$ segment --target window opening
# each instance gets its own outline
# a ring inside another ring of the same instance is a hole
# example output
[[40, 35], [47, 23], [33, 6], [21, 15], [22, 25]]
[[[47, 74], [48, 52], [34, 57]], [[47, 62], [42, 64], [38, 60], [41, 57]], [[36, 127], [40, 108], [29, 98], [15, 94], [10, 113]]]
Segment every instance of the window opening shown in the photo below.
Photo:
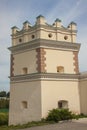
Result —
[[26, 68], [27, 67], [23, 68], [23, 74], [27, 74], [28, 73], [28, 69]]
[[22, 42], [22, 39], [19, 39], [19, 42]]
[[64, 71], [64, 67], [62, 66], [58, 66], [57, 68], [57, 72], [63, 73]]
[[27, 109], [28, 105], [27, 107], [27, 101], [22, 101], [22, 108]]
[[58, 107], [59, 109], [63, 108], [67, 109], [68, 107], [68, 101], [64, 100], [60, 100], [59, 102], [58, 100]]

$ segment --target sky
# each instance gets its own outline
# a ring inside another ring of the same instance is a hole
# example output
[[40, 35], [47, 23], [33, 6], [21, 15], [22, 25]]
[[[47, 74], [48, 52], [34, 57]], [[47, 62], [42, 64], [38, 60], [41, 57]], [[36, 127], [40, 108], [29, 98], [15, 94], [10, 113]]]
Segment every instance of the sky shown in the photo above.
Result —
[[47, 23], [52, 24], [55, 20], [57, 18], [61, 19], [62, 21], [63, 26], [67, 27], [71, 21], [75, 21], [73, 22], [77, 23], [77, 31], [78, 29], [77, 38], [77, 42], [82, 44], [81, 45], [81, 46], [79, 54], [79, 66], [80, 72], [87, 71], [87, 0], [0, 0], [0, 91], [9, 91], [10, 87], [9, 81], [10, 69], [10, 52], [7, 48], [11, 46], [11, 27], [16, 26], [22, 30], [23, 24], [27, 19], [33, 26], [35, 23], [37, 15], [38, 17], [40, 14], [43, 15], [46, 19]]

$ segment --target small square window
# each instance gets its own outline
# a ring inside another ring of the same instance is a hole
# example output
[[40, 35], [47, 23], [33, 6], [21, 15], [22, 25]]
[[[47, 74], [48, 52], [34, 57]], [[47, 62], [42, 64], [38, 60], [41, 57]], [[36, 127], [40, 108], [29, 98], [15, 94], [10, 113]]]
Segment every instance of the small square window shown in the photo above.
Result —
[[23, 109], [27, 109], [28, 108], [27, 103], [27, 101], [22, 101], [22, 107]]
[[22, 39], [19, 39], [19, 42], [22, 42]]
[[32, 39], [36, 38], [35, 37], [35, 35], [32, 35]]
[[28, 72], [28, 68], [26, 67], [24, 67], [22, 71], [23, 71], [23, 74], [27, 74]]
[[62, 73], [64, 72], [64, 67], [62, 66], [57, 66], [57, 72]]

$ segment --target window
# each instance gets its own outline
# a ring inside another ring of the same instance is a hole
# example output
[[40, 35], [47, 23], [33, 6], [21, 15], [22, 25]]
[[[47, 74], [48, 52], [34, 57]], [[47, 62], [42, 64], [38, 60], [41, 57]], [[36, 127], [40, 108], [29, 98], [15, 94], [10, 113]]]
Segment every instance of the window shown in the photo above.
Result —
[[64, 36], [64, 39], [67, 40], [68, 38], [68, 36]]
[[64, 72], [64, 67], [62, 66], [57, 66], [57, 72], [62, 73]]
[[35, 35], [32, 35], [32, 39], [36, 38], [35, 37]]
[[19, 42], [22, 42], [22, 39], [19, 39]]
[[26, 66], [25, 68], [23, 68], [22, 72], [23, 70], [23, 74], [27, 74], [28, 72], [28, 70]]
[[48, 37], [51, 38], [52, 36], [51, 32], [49, 35], [48, 33]]
[[64, 100], [60, 100], [59, 102], [58, 100], [58, 107], [59, 109], [63, 108], [67, 109], [68, 107], [68, 101]]
[[27, 109], [28, 108], [27, 103], [27, 101], [22, 101], [22, 107], [23, 109]]
[[62, 102], [58, 102], [58, 108], [62, 108]]

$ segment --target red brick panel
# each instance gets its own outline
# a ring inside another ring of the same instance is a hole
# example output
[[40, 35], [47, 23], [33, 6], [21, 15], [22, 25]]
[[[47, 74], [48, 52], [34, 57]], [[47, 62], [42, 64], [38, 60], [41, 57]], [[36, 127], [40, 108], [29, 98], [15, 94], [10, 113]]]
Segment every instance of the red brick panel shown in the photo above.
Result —
[[38, 48], [36, 49], [37, 55], [36, 54], [37, 62], [36, 60], [37, 67], [37, 71], [40, 72], [46, 72], [46, 67], [45, 69], [46, 65], [45, 63], [46, 59], [46, 56], [45, 58], [46, 52], [44, 49], [45, 48]]
[[10, 67], [11, 65], [10, 72], [10, 76], [14, 76], [14, 57], [12, 53], [11, 56], [11, 63]]
[[73, 61], [74, 68], [74, 72], [76, 73], [79, 73], [79, 69], [78, 60], [78, 52], [73, 52], [74, 57], [73, 58], [74, 63]]

